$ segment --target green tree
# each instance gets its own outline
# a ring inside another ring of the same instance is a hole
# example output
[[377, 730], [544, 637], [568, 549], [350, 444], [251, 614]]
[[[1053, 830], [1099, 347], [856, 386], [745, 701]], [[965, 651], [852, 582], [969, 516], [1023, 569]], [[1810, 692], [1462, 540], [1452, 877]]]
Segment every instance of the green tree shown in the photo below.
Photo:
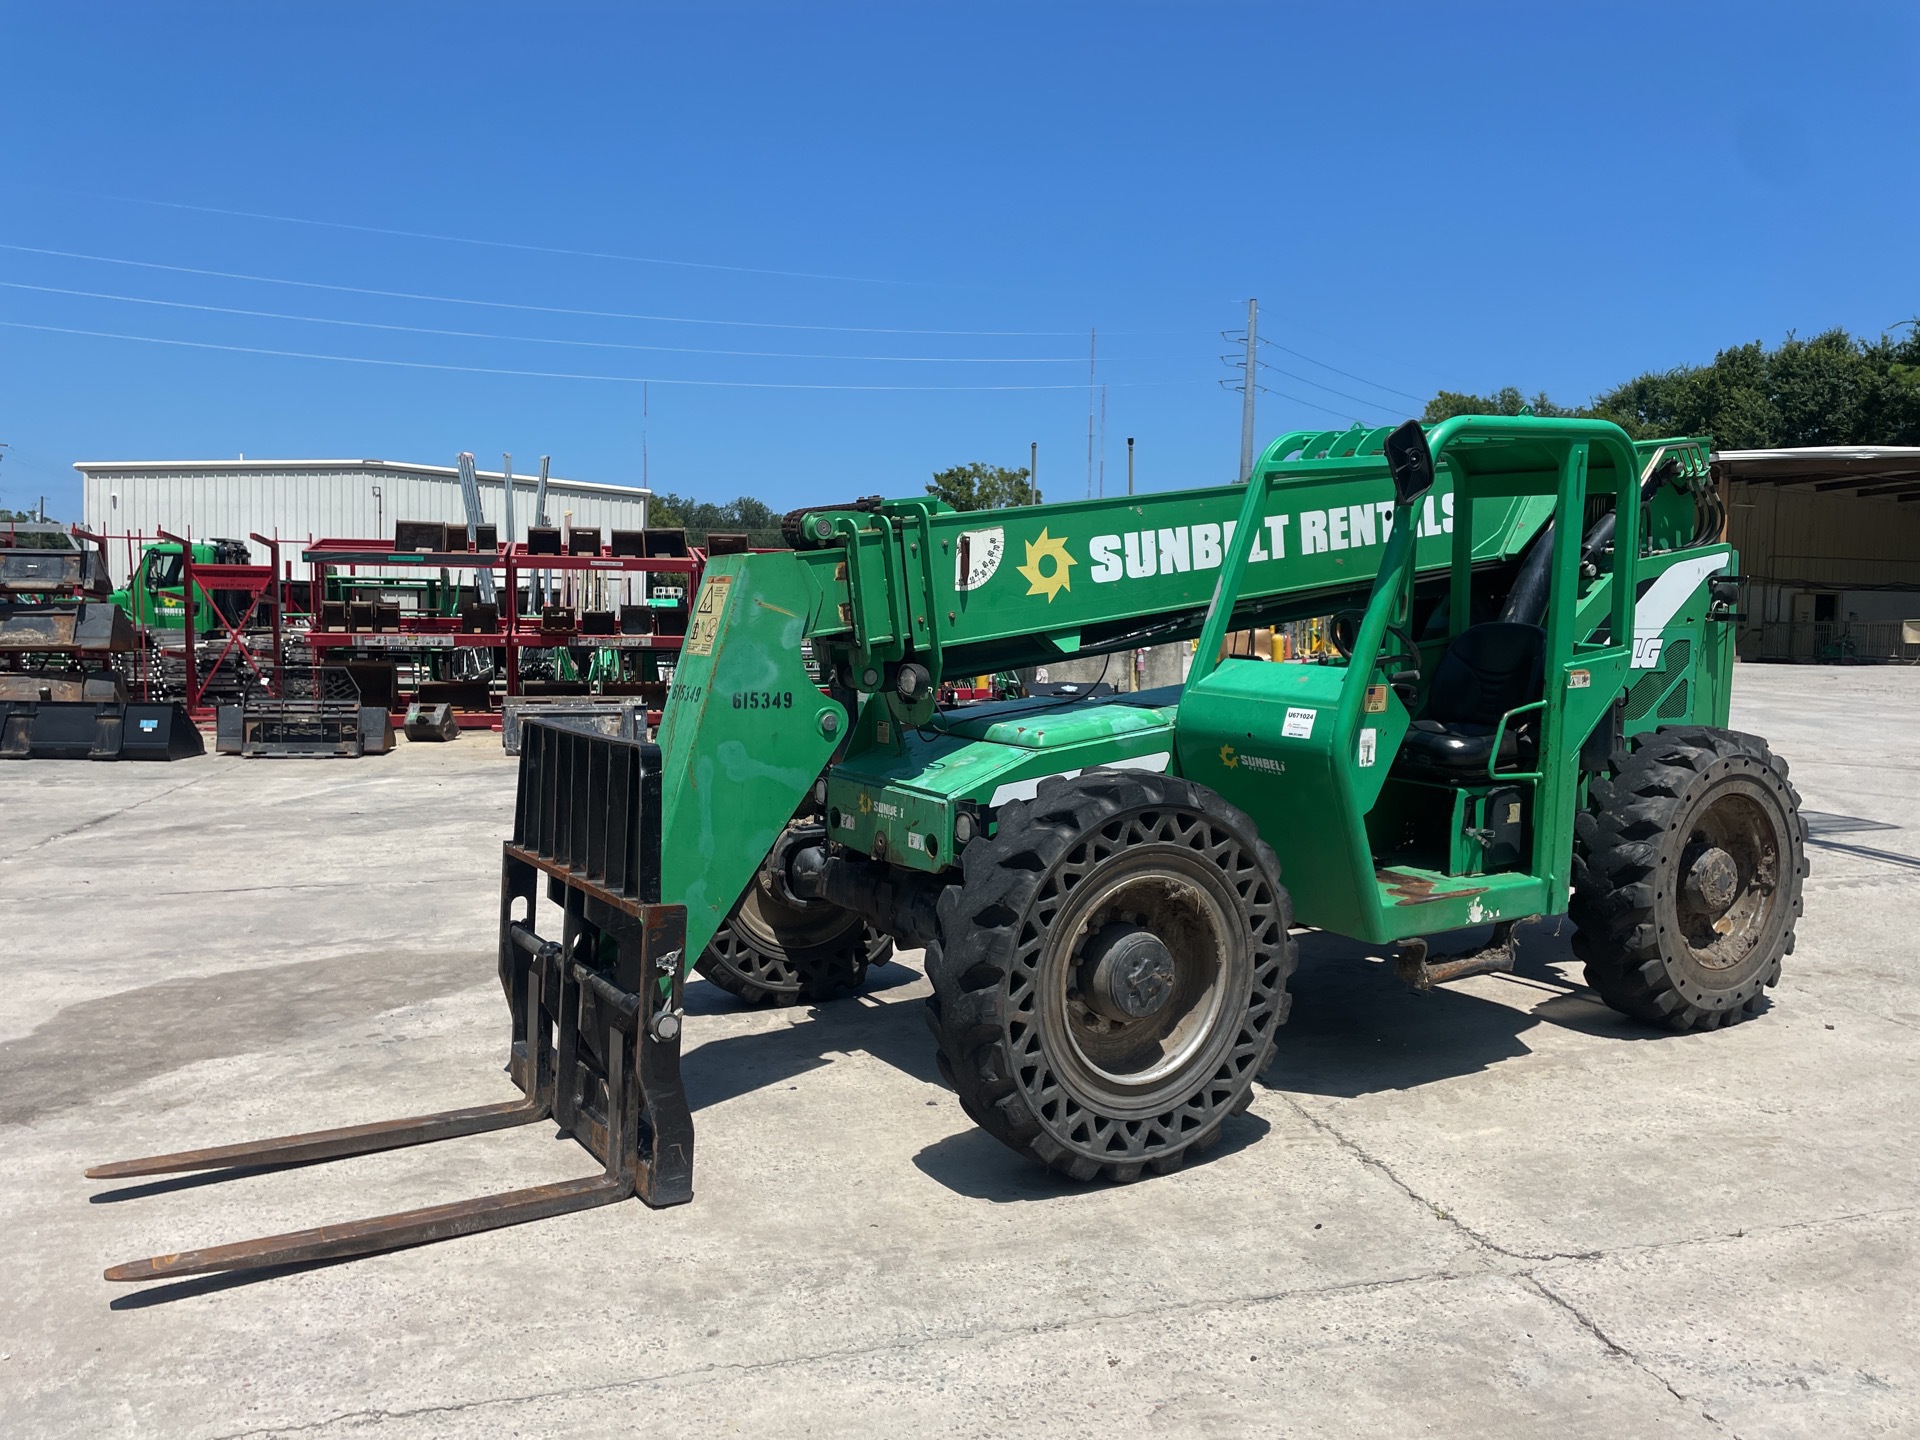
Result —
[[1440, 391], [1426, 406], [1422, 419], [1430, 424], [1458, 415], [1493, 415], [1516, 416], [1524, 412], [1550, 417], [1578, 417], [1588, 412], [1558, 406], [1543, 391], [1528, 401], [1517, 387], [1508, 386], [1489, 396], [1479, 396], [1460, 392]]
[[777, 545], [782, 515], [755, 497], [743, 496], [722, 504], [668, 492], [655, 494], [650, 507], [651, 523], [660, 526], [677, 526], [687, 529], [691, 543], [703, 545], [709, 532], [748, 532], [755, 544]]
[[[1635, 437], [1709, 433], [1721, 448], [1736, 449], [1856, 444], [1920, 444], [1920, 321], [1909, 321], [1896, 334], [1865, 341], [1836, 328], [1804, 340], [1790, 334], [1773, 350], [1759, 340], [1721, 350], [1709, 364], [1645, 372], [1597, 395], [1588, 405], [1571, 410], [1555, 406], [1542, 393], [1530, 403], [1535, 414], [1591, 416], [1614, 420]], [[1424, 418], [1431, 423], [1458, 414], [1517, 414], [1521, 408], [1521, 393], [1511, 386], [1488, 397], [1441, 391], [1427, 406]]]
[[961, 511], [984, 510], [1031, 503], [1030, 471], [1025, 467], [1012, 469], [974, 462], [933, 473], [932, 483], [926, 486], [927, 493]]

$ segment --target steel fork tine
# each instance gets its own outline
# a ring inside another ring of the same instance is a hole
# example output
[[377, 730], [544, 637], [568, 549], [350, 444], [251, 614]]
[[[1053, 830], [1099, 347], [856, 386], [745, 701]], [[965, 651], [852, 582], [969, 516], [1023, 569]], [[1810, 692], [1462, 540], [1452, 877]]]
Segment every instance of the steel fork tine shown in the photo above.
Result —
[[110, 1180], [203, 1170], [289, 1165], [349, 1157], [508, 1128], [539, 1121], [550, 1113], [552, 1101], [551, 1067], [543, 1063], [547, 1050], [538, 958], [527, 974], [525, 1035], [528, 1064], [527, 1090], [521, 1099], [410, 1117], [110, 1163], [86, 1169], [86, 1179]]
[[522, 1099], [405, 1118], [109, 1163], [86, 1169], [88, 1179], [108, 1180], [202, 1170], [295, 1164], [348, 1157], [517, 1126], [543, 1119], [549, 1108], [544, 1098]]
[[602, 1173], [574, 1180], [236, 1243], [155, 1256], [107, 1268], [103, 1277], [110, 1282], [132, 1282], [341, 1259], [420, 1245], [615, 1203], [633, 1194], [632, 1181]]

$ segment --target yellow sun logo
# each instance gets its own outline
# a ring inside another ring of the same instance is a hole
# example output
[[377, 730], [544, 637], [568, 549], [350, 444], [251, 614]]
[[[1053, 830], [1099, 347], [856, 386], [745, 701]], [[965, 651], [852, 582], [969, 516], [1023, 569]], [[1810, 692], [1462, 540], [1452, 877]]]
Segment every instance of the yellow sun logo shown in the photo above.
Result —
[[[1065, 538], [1051, 538], [1044, 527], [1037, 540], [1026, 542], [1026, 562], [1016, 568], [1021, 575], [1029, 581], [1028, 595], [1045, 594], [1049, 604], [1061, 590], [1070, 590], [1069, 568], [1078, 562], [1067, 552]], [[1050, 559], [1053, 563], [1051, 569], [1043, 570], [1041, 561]]]
[[1223, 744], [1220, 749], [1219, 756], [1221, 764], [1226, 768], [1237, 768], [1238, 758], [1234, 747], [1229, 744]]
[[870, 795], [865, 792], [861, 792], [858, 797], [858, 809], [863, 815], [870, 814], [873, 808], [873, 803]]

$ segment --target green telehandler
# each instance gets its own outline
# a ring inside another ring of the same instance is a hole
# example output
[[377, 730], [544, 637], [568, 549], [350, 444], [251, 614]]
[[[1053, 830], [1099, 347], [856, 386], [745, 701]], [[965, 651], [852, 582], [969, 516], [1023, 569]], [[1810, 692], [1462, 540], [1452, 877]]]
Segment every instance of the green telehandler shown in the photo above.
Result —
[[[1797, 793], [1762, 739], [1726, 729], [1739, 583], [1703, 438], [1636, 443], [1610, 422], [1519, 416], [1280, 437], [1243, 485], [965, 514], [928, 499], [858, 502], [789, 516], [790, 551], [713, 558], [706, 570], [655, 745], [537, 723], [523, 744], [513, 836], [504, 846], [498, 966], [512, 1018], [514, 1102], [96, 1168], [95, 1178], [313, 1161], [552, 1117], [605, 1166], [583, 1180], [115, 1266], [108, 1279], [133, 1280], [337, 1258], [507, 1225], [637, 1195], [652, 1206], [691, 1199], [693, 1124], [680, 1082], [683, 978], [723, 928], [773, 957], [837, 945], [852, 980], [867, 927], [924, 953], [939, 1066], [974, 1121], [1019, 1153], [1079, 1181], [1168, 1172], [1213, 1144], [1275, 1054], [1301, 926], [1394, 947], [1398, 973], [1417, 988], [1511, 967], [1518, 922], [1567, 915], [1598, 998], [1640, 1022], [1709, 1031], [1757, 1013], [1791, 949], [1807, 864]], [[1183, 686], [1135, 693], [1078, 693], [941, 709], [944, 679], [1196, 640]], [[1230, 655], [1235, 631], [1328, 614], [1341, 655], [1335, 663], [1275, 663]], [[561, 916], [557, 939], [536, 926], [541, 889]], [[1429, 943], [1454, 931], [1472, 948], [1438, 956]]]

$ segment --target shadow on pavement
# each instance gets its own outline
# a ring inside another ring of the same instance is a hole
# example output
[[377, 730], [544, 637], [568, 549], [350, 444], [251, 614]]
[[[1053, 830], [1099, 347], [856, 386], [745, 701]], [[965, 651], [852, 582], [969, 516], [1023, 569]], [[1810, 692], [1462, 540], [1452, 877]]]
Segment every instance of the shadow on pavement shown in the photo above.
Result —
[[[1062, 1177], [1019, 1155], [977, 1127], [970, 1128], [930, 1144], [914, 1156], [913, 1164], [931, 1179], [959, 1195], [996, 1203], [1047, 1201], [1085, 1193], [1102, 1185], [1078, 1182]], [[1266, 1120], [1250, 1113], [1228, 1119], [1214, 1148], [1189, 1162], [1188, 1168], [1201, 1168], [1257, 1143], [1272, 1128]]]
[[[697, 1112], [760, 1089], [790, 1080], [827, 1064], [831, 1055], [860, 1050], [929, 1086], [943, 1087], [934, 1058], [935, 1046], [926, 1028], [923, 1005], [914, 998], [881, 999], [871, 990], [857, 997], [847, 997], [810, 1008], [805, 1022], [770, 1031], [756, 1031], [711, 1040], [688, 1052], [683, 1062], [683, 1078], [691, 1107]], [[880, 994], [916, 978], [906, 967], [890, 965], [881, 973]]]
[[[684, 988], [684, 1010], [688, 1016], [735, 1014], [753, 1008], [711, 982], [696, 976], [690, 976]], [[889, 960], [886, 964], [869, 968], [867, 983], [861, 993], [865, 995], [879, 994], [896, 987], [912, 983], [919, 978], [919, 972], [906, 964]]]
[[[1575, 963], [1570, 947], [1572, 925], [1547, 922], [1523, 927], [1514, 972], [1471, 982], [1478, 987], [1499, 986], [1513, 997], [1503, 1000], [1444, 985], [1426, 993], [1411, 992], [1394, 974], [1389, 949], [1319, 932], [1300, 936], [1301, 964], [1290, 986], [1294, 1001], [1275, 1062], [1263, 1080], [1271, 1089], [1344, 1098], [1410, 1088], [1481, 1071], [1532, 1052], [1521, 1036], [1542, 1023], [1624, 1042], [1663, 1038], [1666, 1033], [1639, 1024], [1609, 1009], [1586, 985], [1565, 978], [1559, 967]], [[1489, 932], [1481, 929], [1438, 938], [1435, 950], [1462, 951], [1483, 943]]]
[[266, 1282], [290, 1275], [332, 1268], [353, 1263], [361, 1257], [345, 1257], [297, 1264], [211, 1274], [151, 1286], [119, 1295], [109, 1302], [108, 1309], [116, 1311], [137, 1310]]
[[[1347, 1098], [1415, 1087], [1478, 1072], [1532, 1053], [1522, 1036], [1542, 1023], [1627, 1043], [1665, 1036], [1609, 1010], [1585, 985], [1566, 978], [1561, 969], [1573, 963], [1570, 925], [1548, 922], [1522, 928], [1515, 972], [1474, 982], [1482, 993], [1442, 987], [1422, 995], [1410, 991], [1395, 977], [1388, 949], [1318, 932], [1300, 936], [1301, 965], [1290, 987], [1296, 1000], [1264, 1084], [1274, 1090]], [[805, 1021], [781, 1030], [737, 1035], [706, 1043], [687, 1057], [685, 1079], [695, 1112], [821, 1068], [834, 1054], [862, 1051], [927, 1085], [944, 1089], [918, 1001], [883, 999], [871, 993], [814, 1007]], [[923, 1173], [957, 1193], [998, 1203], [1056, 1198], [1083, 1189], [1024, 1160], [975, 1127], [928, 1145], [914, 1160]], [[1255, 1115], [1230, 1120], [1219, 1147], [1199, 1163], [1207, 1163], [1257, 1141], [1269, 1127]], [[1487, 929], [1443, 937], [1435, 949], [1458, 952], [1486, 943]], [[901, 966], [888, 966], [879, 990], [890, 988], [912, 978]], [[1509, 998], [1486, 995], [1489, 983], [1508, 991]]]
[[[1416, 995], [1398, 981], [1385, 948], [1318, 933], [1301, 936], [1301, 964], [1290, 987], [1295, 1001], [1265, 1085], [1278, 1090], [1347, 1098], [1419, 1086], [1484, 1070], [1532, 1052], [1521, 1036], [1544, 1023], [1625, 1042], [1663, 1035], [1616, 1014], [1559, 969], [1572, 961], [1567, 928], [1546, 924], [1523, 928], [1515, 972], [1476, 983], [1516, 987], [1525, 994], [1503, 1001], [1453, 988]], [[883, 996], [917, 978], [911, 968], [892, 962], [874, 971], [868, 992], [810, 1008], [803, 1023], [714, 1039], [687, 1054], [684, 1075], [690, 1105], [697, 1112], [803, 1075], [850, 1051], [868, 1054], [926, 1086], [944, 1089], [918, 1000]], [[997, 1204], [1056, 1200], [1086, 1192], [1088, 1187], [1046, 1171], [971, 1125], [924, 1147], [913, 1159], [920, 1172], [958, 1195]], [[113, 1300], [115, 1310], [142, 1308], [252, 1284], [319, 1264], [200, 1277], [141, 1290]], [[1228, 1120], [1217, 1146], [1192, 1163], [1207, 1165], [1259, 1142], [1271, 1125], [1251, 1112]], [[253, 1172], [223, 1171], [175, 1177], [95, 1194], [95, 1205], [200, 1186]], [[692, 1013], [736, 1011], [738, 1002], [704, 982], [689, 990]], [[1486, 931], [1448, 936], [1436, 949], [1461, 950], [1485, 942]]]

